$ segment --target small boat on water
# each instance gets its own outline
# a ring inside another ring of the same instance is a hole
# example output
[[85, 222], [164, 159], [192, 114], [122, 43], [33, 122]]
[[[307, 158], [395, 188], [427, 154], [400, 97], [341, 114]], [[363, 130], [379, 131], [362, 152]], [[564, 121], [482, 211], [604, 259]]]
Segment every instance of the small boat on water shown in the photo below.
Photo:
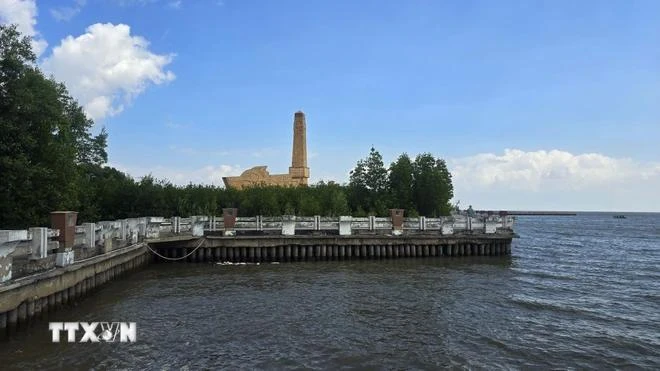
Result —
[[627, 217], [624, 215], [614, 215], [613, 217], [616, 219], [624, 219]]

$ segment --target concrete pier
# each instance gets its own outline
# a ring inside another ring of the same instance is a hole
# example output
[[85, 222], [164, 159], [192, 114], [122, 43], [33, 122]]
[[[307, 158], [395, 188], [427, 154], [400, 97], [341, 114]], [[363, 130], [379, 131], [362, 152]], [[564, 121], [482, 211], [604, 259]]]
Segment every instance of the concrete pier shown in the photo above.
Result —
[[[208, 235], [194, 253], [197, 258], [187, 261], [198, 262], [290, 262], [305, 261], [387, 259], [412, 258], [492, 256], [510, 256], [512, 235], [492, 235], [438, 236], [426, 236], [422, 235], [406, 236], [363, 235], [359, 236], [239, 236], [225, 237]], [[155, 261], [165, 261], [160, 256], [169, 257], [181, 257], [191, 252], [200, 244], [199, 239], [158, 242], [151, 241], [149, 245]]]
[[40, 316], [44, 313], [53, 311], [70, 304], [109, 280], [131, 270], [139, 268], [149, 263], [151, 259], [143, 242], [125, 248], [116, 250], [52, 270], [32, 275], [15, 282], [0, 286], [0, 337], [6, 334], [7, 330]]

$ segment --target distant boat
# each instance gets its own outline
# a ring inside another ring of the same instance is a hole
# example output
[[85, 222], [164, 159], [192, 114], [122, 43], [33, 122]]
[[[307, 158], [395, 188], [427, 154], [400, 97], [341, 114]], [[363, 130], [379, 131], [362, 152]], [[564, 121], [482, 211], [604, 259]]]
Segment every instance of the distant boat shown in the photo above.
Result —
[[624, 219], [627, 217], [624, 215], [614, 215], [613, 217], [617, 219]]

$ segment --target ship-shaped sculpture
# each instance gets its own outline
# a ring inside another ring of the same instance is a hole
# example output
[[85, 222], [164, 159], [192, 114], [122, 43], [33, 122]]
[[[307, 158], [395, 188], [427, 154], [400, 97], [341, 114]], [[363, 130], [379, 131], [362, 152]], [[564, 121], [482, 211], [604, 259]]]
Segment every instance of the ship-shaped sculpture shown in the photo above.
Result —
[[294, 186], [307, 185], [310, 172], [307, 163], [306, 132], [306, 122], [304, 113], [299, 111], [294, 114], [294, 130], [292, 156], [292, 164], [289, 170], [288, 174], [269, 174], [266, 166], [255, 166], [243, 172], [240, 176], [228, 177], [223, 177], [223, 182], [227, 188], [241, 189], [252, 186], [263, 186], [267, 185], [286, 186]]

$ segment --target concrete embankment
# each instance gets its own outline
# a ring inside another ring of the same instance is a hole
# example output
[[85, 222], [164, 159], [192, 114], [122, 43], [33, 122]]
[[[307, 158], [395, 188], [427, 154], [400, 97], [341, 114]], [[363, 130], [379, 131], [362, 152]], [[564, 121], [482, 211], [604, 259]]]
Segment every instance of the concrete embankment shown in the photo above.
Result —
[[8, 328], [27, 322], [31, 319], [77, 299], [99, 286], [127, 272], [147, 264], [152, 260], [145, 243], [139, 243], [79, 261], [67, 266], [57, 268], [17, 279], [0, 286], [0, 331], [4, 332]]
[[153, 254], [157, 256], [156, 260], [165, 261], [175, 260], [193, 262], [284, 262], [307, 261], [367, 259], [383, 259], [427, 257], [496, 256], [510, 256], [512, 234], [492, 235], [444, 236], [384, 236], [380, 235], [364, 236], [252, 236], [229, 237], [209, 236], [203, 239], [151, 242], [150, 247]]

